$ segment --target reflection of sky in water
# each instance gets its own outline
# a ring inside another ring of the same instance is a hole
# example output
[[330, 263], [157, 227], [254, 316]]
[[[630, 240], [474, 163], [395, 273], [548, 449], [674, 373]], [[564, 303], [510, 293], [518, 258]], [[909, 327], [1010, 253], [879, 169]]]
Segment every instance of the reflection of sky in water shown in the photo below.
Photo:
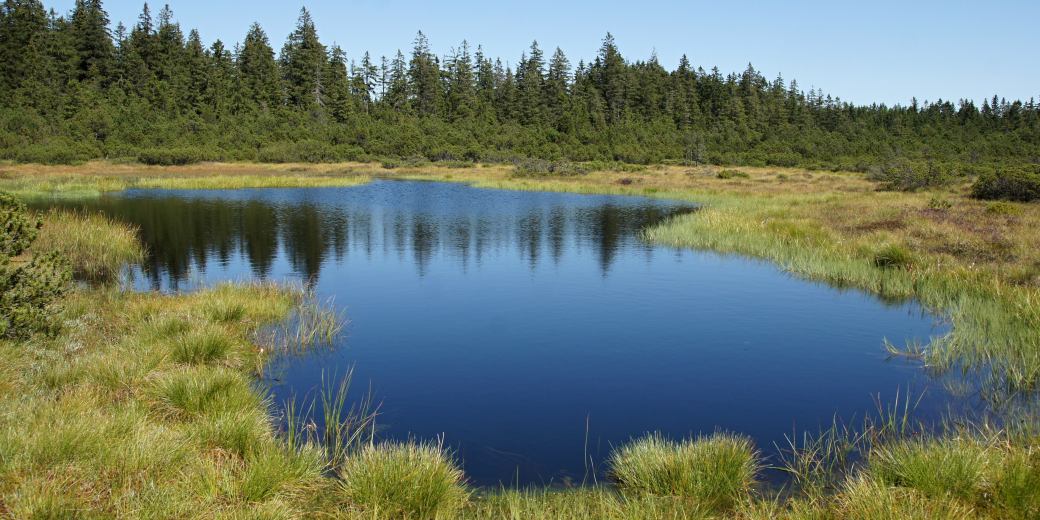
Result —
[[175, 288], [229, 279], [310, 280], [319, 297], [333, 297], [352, 322], [338, 349], [287, 360], [272, 387], [277, 401], [314, 391], [324, 375], [342, 374], [355, 363], [357, 389], [370, 385], [382, 408], [381, 422], [388, 437], [444, 437], [447, 445], [458, 448], [468, 474], [476, 483], [527, 482], [583, 478], [585, 448], [598, 465], [613, 445], [650, 430], [678, 436], [724, 429], [750, 434], [766, 453], [795, 428], [815, 430], [837, 414], [850, 419], [875, 409], [874, 399], [891, 400], [898, 390], [926, 391], [919, 409], [927, 413], [941, 410], [948, 396], [914, 364], [886, 359], [881, 340], [926, 339], [945, 330], [913, 303], [884, 303], [870, 296], [791, 278], [769, 264], [735, 257], [650, 246], [639, 239], [640, 230], [685, 209], [673, 203], [626, 197], [479, 190], [456, 184], [380, 181], [364, 187], [219, 191], [136, 191], [87, 203], [139, 226], [152, 254], [137, 276], [141, 287]]

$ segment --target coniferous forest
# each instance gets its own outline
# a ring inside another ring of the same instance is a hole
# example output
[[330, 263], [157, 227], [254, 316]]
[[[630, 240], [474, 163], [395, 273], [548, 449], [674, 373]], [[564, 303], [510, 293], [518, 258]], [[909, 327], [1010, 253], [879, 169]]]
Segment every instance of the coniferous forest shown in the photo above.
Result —
[[576, 59], [534, 43], [513, 62], [485, 55], [480, 47], [461, 41], [446, 55], [436, 55], [420, 31], [408, 50], [384, 57], [324, 44], [306, 8], [281, 47], [258, 25], [249, 26], [240, 43], [202, 42], [197, 32], [180, 27], [168, 5], [154, 15], [146, 3], [134, 26], [112, 25], [100, 0], [77, 0], [74, 10], [61, 16], [37, 0], [4, 0], [0, 16], [0, 158], [25, 162], [64, 163], [99, 158], [130, 158], [153, 164], [179, 164], [206, 160], [307, 161], [381, 160], [390, 163], [413, 160], [505, 162], [533, 158], [555, 161], [670, 162], [792, 166], [868, 171], [898, 188], [910, 189], [966, 176], [1008, 176], [1035, 181], [1040, 157], [1040, 107], [1035, 100], [1007, 100], [996, 95], [979, 105], [970, 100], [912, 101], [908, 106], [855, 105], [818, 90], [803, 91], [795, 80], [766, 78], [751, 66], [734, 74], [706, 68], [685, 57], [671, 68], [652, 57], [638, 59], [622, 56], [609, 33], [592, 59]]

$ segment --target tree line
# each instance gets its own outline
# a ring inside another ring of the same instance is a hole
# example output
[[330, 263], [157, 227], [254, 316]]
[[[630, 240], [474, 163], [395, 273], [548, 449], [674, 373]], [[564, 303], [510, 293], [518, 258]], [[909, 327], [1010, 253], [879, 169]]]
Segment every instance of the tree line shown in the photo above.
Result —
[[66, 16], [46, 9], [40, 0], [4, 0], [0, 15], [0, 157], [21, 161], [68, 162], [103, 157], [170, 163], [210, 160], [311, 161], [391, 159], [446, 161], [508, 161], [523, 158], [582, 161], [722, 163], [898, 171], [907, 164], [926, 177], [986, 172], [1002, 168], [1034, 168], [1040, 160], [1040, 106], [1037, 102], [1001, 99], [917, 102], [905, 106], [855, 105], [780, 77], [769, 80], [750, 65], [739, 74], [695, 66], [686, 56], [670, 71], [655, 56], [633, 61], [623, 56], [609, 33], [592, 60], [574, 63], [558, 48], [548, 52], [535, 41], [512, 66], [463, 41], [444, 56], [434, 53], [426, 36], [419, 31], [409, 52], [377, 57], [322, 43], [310, 13], [302, 8], [297, 24], [277, 53], [263, 28], [253, 23], [240, 44], [204, 43], [195, 29], [185, 34], [168, 5], [154, 17], [147, 3], [133, 27], [112, 26], [100, 0], [79, 0]]

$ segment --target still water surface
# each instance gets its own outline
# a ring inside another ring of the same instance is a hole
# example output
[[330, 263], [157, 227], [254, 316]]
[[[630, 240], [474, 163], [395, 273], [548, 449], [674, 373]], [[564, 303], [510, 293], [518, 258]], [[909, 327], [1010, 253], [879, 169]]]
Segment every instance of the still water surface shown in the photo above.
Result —
[[299, 280], [312, 284], [319, 298], [331, 297], [351, 321], [337, 348], [288, 359], [270, 382], [276, 402], [312, 393], [322, 382], [355, 367], [355, 390], [370, 387], [381, 408], [382, 436], [393, 439], [442, 437], [458, 454], [475, 484], [581, 482], [591, 462], [599, 469], [612, 446], [650, 430], [677, 437], [723, 429], [749, 434], [766, 454], [791, 431], [828, 425], [833, 417], [858, 418], [906, 389], [923, 396], [919, 412], [939, 412], [950, 398], [914, 364], [886, 359], [881, 341], [923, 340], [946, 331], [945, 326], [913, 303], [884, 302], [869, 295], [796, 279], [765, 262], [651, 245], [639, 238], [644, 228], [692, 208], [677, 203], [643, 198], [487, 190], [446, 183], [378, 181], [361, 187], [208, 191], [138, 190], [70, 204], [96, 209], [139, 226], [150, 255], [134, 276], [141, 289], [182, 290], [226, 280]]

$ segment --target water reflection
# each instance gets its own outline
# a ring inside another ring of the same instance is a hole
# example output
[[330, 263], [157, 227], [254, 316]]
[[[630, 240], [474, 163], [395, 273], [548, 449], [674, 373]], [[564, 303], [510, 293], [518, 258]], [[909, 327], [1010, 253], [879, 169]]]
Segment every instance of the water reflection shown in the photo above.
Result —
[[[432, 257], [445, 252], [464, 270], [472, 263], [479, 265], [488, 253], [514, 248], [533, 271], [542, 261], [559, 262], [569, 247], [594, 250], [603, 276], [608, 276], [621, 243], [637, 244], [640, 231], [678, 213], [692, 211], [691, 207], [645, 200], [628, 205], [610, 203], [589, 207], [531, 206], [518, 213], [487, 205], [468, 215], [455, 215], [448, 218], [435, 211], [418, 211], [412, 206], [373, 206], [348, 204], [298, 203], [285, 196], [264, 197], [264, 191], [255, 190], [260, 198], [230, 199], [216, 197], [220, 192], [131, 192], [126, 196], [106, 197], [99, 200], [66, 202], [57, 205], [82, 210], [101, 210], [118, 219], [137, 225], [144, 241], [149, 247], [147, 260], [141, 267], [152, 289], [178, 289], [196, 273], [205, 273], [211, 261], [226, 267], [236, 257], [246, 258], [254, 277], [268, 279], [281, 250], [295, 273], [310, 283], [317, 283], [326, 260], [341, 261], [349, 254], [371, 255], [374, 250], [391, 248], [401, 259], [410, 258], [419, 276], [425, 276]], [[354, 196], [366, 189], [354, 187]]]

